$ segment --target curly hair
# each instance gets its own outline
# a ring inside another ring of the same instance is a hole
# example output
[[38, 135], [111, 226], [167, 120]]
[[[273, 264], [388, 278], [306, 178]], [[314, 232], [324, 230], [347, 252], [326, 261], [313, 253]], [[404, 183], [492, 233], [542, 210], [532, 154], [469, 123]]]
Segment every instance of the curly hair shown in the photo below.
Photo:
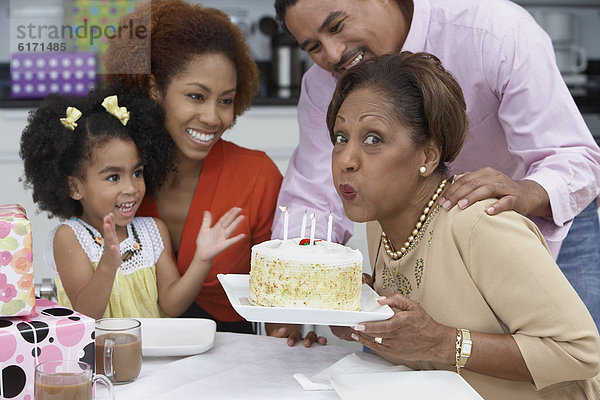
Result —
[[[144, 165], [144, 178], [148, 194], [152, 194], [160, 187], [173, 167], [173, 152], [174, 144], [170, 136], [165, 132], [163, 111], [158, 105], [140, 90], [116, 91], [114, 87], [110, 92], [103, 90], [94, 91], [87, 97], [77, 97], [52, 94], [47, 97], [39, 108], [30, 112], [27, 125], [21, 135], [20, 156], [24, 163], [25, 187], [32, 189], [34, 202], [38, 205], [39, 209], [48, 212], [50, 217], [69, 218], [82, 215], [83, 210], [79, 201], [71, 199], [68, 178], [72, 176], [83, 179], [87, 165], [91, 162], [95, 149], [112, 139], [132, 140], [136, 144]], [[117, 93], [119, 107], [126, 107], [130, 114], [130, 118], [126, 126], [100, 106], [104, 98]], [[67, 107], [74, 107], [82, 112], [82, 116], [76, 121], [77, 125], [74, 130], [67, 129], [59, 119], [65, 117]]]
[[[137, 5], [133, 12], [121, 17], [119, 24], [126, 25], [130, 23], [139, 27], [150, 22], [150, 40], [132, 40], [125, 35], [110, 39], [104, 58], [104, 62], [109, 82], [115, 78], [127, 88], [136, 86], [149, 92], [152, 76], [163, 96], [173, 78], [184, 71], [189, 63], [195, 56], [205, 54], [223, 53], [231, 60], [235, 67], [237, 75], [237, 84], [234, 102], [234, 118], [243, 114], [250, 106], [252, 97], [258, 92], [258, 70], [244, 36], [240, 29], [232, 23], [226, 14], [214, 8], [205, 8], [198, 4], [193, 5], [180, 0], [151, 0]], [[121, 71], [148, 71], [152, 74], [125, 74]]]
[[381, 94], [383, 98], [387, 99], [395, 113], [392, 117], [410, 130], [412, 142], [416, 145], [421, 145], [433, 140], [441, 149], [440, 162], [436, 169], [438, 173], [446, 175], [447, 164], [457, 157], [464, 141], [468, 126], [465, 100], [460, 86], [451, 73], [446, 70], [436, 56], [425, 52], [417, 53], [406, 51], [399, 54], [390, 54], [371, 58], [360, 63], [341, 76], [328, 109], [326, 120], [332, 142], [335, 143], [334, 130], [336, 116], [342, 104], [349, 94], [361, 88], [370, 88]]

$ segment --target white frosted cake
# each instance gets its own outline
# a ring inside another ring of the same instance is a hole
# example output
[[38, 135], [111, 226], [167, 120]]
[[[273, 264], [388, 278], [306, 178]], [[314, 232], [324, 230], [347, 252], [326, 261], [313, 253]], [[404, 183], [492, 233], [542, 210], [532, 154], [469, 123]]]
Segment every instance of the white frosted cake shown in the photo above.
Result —
[[252, 252], [249, 291], [249, 299], [252, 304], [261, 306], [276, 307], [309, 308], [341, 310], [360, 310], [360, 301], [362, 281], [362, 267], [363, 257], [360, 251], [336, 243], [317, 241], [312, 245], [300, 245], [308, 240], [290, 239], [285, 242], [281, 240], [270, 240], [252, 247]]

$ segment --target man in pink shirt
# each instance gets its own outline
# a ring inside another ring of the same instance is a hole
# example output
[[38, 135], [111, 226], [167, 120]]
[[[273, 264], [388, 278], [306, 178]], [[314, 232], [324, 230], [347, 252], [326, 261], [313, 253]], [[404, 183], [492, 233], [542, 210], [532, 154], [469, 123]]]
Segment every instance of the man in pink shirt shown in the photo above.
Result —
[[[441, 204], [447, 209], [456, 205], [464, 209], [476, 201], [490, 197], [499, 198], [487, 211], [492, 215], [511, 208], [529, 217], [538, 225], [555, 257], [559, 264], [590, 310], [597, 324], [600, 320], [600, 233], [595, 201], [599, 194], [600, 170], [600, 152], [559, 73], [550, 39], [525, 10], [511, 2], [498, 0], [275, 0], [277, 16], [315, 63], [303, 77], [301, 94], [298, 106], [299, 144], [290, 161], [277, 203], [288, 206], [290, 231], [299, 233], [303, 212], [314, 213], [324, 221], [331, 210], [334, 216], [332, 239], [343, 244], [353, 235], [352, 222], [345, 217], [342, 204], [333, 185], [331, 171], [332, 146], [324, 118], [340, 73], [367, 58], [397, 51], [428, 52], [437, 56], [461, 85], [466, 99], [470, 128], [460, 156], [450, 165], [451, 173], [462, 174], [448, 190]], [[281, 235], [283, 219], [276, 215], [272, 230], [275, 238]], [[326, 238], [327, 223], [317, 225], [317, 237]], [[571, 231], [561, 251], [561, 245], [572, 225]], [[403, 182], [388, 182], [399, 186]]]

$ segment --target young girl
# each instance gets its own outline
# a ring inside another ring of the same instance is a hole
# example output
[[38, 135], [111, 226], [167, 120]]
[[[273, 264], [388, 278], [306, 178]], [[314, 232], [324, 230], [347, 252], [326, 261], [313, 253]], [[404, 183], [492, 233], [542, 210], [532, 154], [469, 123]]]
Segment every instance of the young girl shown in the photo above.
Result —
[[143, 94], [130, 91], [118, 95], [92, 94], [86, 99], [52, 95], [30, 117], [22, 136], [20, 155], [24, 162], [26, 183], [33, 189], [33, 198], [40, 208], [55, 216], [67, 219], [51, 232], [46, 251], [46, 260], [58, 273], [56, 280], [59, 302], [91, 317], [158, 317], [162, 315], [177, 316], [184, 312], [197, 295], [216, 255], [243, 238], [243, 234], [230, 237], [243, 219], [240, 208], [232, 208], [211, 228], [211, 212], [204, 212], [202, 226], [197, 237], [195, 255], [189, 269], [181, 278], [173, 260], [170, 239], [166, 226], [159, 219], [134, 217], [147, 189], [151, 193], [160, 186], [172, 168], [172, 142], [168, 134], [156, 134], [164, 129], [163, 114], [158, 106]]

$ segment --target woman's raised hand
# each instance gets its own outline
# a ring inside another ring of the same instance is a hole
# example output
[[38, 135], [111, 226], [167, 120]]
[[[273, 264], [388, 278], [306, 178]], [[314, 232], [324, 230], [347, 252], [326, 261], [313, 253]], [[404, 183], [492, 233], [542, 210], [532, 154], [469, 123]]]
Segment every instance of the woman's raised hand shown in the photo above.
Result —
[[211, 227], [212, 221], [212, 214], [208, 211], [204, 211], [203, 220], [201, 227], [196, 240], [197, 249], [196, 253], [200, 260], [205, 261], [210, 261], [222, 251], [245, 237], [243, 233], [234, 237], [230, 237], [245, 217], [241, 215], [242, 209], [238, 207], [233, 207], [228, 212], [223, 215], [215, 225]]
[[[406, 360], [422, 360], [454, 363], [453, 359], [456, 339], [456, 329], [440, 324], [433, 320], [419, 304], [399, 294], [399, 292], [378, 300], [381, 305], [388, 305], [394, 309], [395, 313], [390, 319], [384, 321], [362, 322], [355, 327], [351, 337], [355, 340], [379, 353], [383, 353]], [[336, 333], [342, 338], [349, 333], [345, 330]]]

